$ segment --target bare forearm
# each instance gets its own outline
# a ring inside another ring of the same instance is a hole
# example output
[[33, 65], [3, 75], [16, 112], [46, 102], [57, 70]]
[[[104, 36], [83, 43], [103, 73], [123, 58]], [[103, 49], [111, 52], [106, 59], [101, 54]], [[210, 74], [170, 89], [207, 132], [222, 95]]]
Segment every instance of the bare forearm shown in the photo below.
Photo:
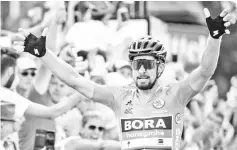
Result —
[[66, 112], [74, 107], [78, 103], [80, 99], [76, 99], [78, 98], [74, 96], [73, 98], [66, 99], [57, 104], [54, 105], [49, 107], [39, 104], [35, 103], [30, 104], [30, 105], [27, 109], [25, 113], [27, 115], [29, 115], [39, 117], [51, 119], [55, 119], [53, 118], [60, 116], [61, 114]]
[[189, 84], [192, 90], [196, 92], [200, 92], [214, 73], [217, 66], [219, 56], [220, 46], [221, 39], [213, 39], [213, 38], [209, 36], [208, 39], [207, 45], [202, 57], [202, 60], [198, 68], [193, 71], [190, 75], [188, 79]]
[[42, 57], [40, 58], [46, 67], [58, 78], [63, 82], [74, 89], [80, 92], [80, 93], [88, 98], [92, 98], [94, 93], [94, 84], [90, 80], [85, 78], [75, 71], [74, 68], [59, 58], [49, 50], [47, 48], [46, 54]]
[[213, 39], [213, 38], [209, 36], [208, 39], [207, 46], [203, 54], [202, 59], [200, 66], [201, 67], [202, 75], [207, 76], [212, 76], [214, 73], [217, 66], [219, 55], [221, 39], [222, 38], [218, 39]]
[[73, 87], [76, 79], [79, 75], [71, 66], [59, 58], [48, 49], [44, 57], [41, 57], [42, 62], [43, 62], [51, 72], [58, 78], [68, 85], [68, 86]]

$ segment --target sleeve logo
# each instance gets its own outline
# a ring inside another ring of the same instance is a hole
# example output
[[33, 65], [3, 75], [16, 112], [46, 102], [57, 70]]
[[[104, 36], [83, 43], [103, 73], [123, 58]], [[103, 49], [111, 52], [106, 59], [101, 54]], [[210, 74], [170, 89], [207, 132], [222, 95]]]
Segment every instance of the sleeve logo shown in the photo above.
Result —
[[177, 113], [175, 116], [175, 121], [177, 124], [181, 123], [181, 119], [182, 121], [180, 113]]
[[128, 105], [132, 106], [133, 104], [132, 105], [132, 100], [131, 100], [126, 103], [127, 107]]

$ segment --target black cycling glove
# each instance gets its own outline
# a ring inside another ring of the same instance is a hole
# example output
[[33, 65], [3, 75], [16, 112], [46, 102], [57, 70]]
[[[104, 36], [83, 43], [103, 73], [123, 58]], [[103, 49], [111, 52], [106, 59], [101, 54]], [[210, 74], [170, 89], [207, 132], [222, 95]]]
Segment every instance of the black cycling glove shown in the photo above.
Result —
[[223, 17], [219, 16], [218, 15], [215, 19], [211, 18], [211, 16], [207, 18], [206, 17], [206, 22], [211, 36], [215, 39], [217, 39], [224, 34], [226, 29], [227, 29], [224, 25], [225, 21], [223, 21]]
[[24, 52], [28, 52], [33, 55], [37, 57], [43, 57], [45, 55], [46, 51], [45, 42], [46, 44], [46, 36], [41, 36], [38, 38], [34, 35], [30, 33], [26, 38], [24, 43], [25, 49], [24, 47]]

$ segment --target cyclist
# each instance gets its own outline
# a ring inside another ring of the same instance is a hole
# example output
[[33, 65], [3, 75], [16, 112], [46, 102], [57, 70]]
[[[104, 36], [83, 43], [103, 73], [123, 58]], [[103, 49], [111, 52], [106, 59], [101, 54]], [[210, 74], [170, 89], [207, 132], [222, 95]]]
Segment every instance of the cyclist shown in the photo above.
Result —
[[96, 84], [81, 76], [70, 66], [58, 58], [49, 50], [45, 46], [45, 42], [47, 29], [44, 30], [41, 37], [37, 37], [25, 30], [19, 29], [22, 35], [16, 35], [15, 46], [15, 50], [28, 52], [35, 56], [40, 58], [45, 65], [61, 80], [85, 96], [97, 102], [103, 103], [112, 108], [119, 117], [121, 133], [121, 145], [122, 149], [160, 149], [164, 150], [179, 149], [182, 130], [184, 109], [186, 105], [192, 97], [202, 90], [206, 83], [214, 73], [218, 60], [220, 48], [221, 38], [224, 33], [230, 34], [230, 31], [226, 28], [235, 23], [233, 16], [229, 14], [227, 10], [222, 11], [219, 16], [214, 19], [211, 18], [208, 9], [204, 9], [207, 25], [210, 32], [208, 39], [206, 48], [203, 54], [202, 60], [198, 68], [193, 71], [185, 80], [164, 87], [160, 83], [159, 78], [164, 70], [167, 52], [162, 43], [150, 36], [142, 38], [133, 42], [129, 48], [129, 58], [131, 62], [134, 83], [130, 85], [121, 87], [110, 87]]

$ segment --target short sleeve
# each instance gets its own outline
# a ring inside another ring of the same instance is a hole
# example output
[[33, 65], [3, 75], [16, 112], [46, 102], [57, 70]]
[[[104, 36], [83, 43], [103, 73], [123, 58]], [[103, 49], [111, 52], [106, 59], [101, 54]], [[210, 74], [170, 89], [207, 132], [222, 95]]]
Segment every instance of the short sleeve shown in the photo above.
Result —
[[95, 100], [97, 102], [102, 103], [109, 107], [113, 110], [116, 111], [120, 109], [120, 107], [119, 96], [124, 92], [123, 87], [117, 86], [108, 86], [96, 85], [94, 91], [93, 100]]
[[182, 105], [185, 106], [186, 106], [191, 99], [198, 93], [197, 91], [193, 90], [189, 83], [189, 78], [187, 78], [187, 79], [180, 82], [179, 83], [179, 90], [178, 94], [179, 94], [178, 96]]

